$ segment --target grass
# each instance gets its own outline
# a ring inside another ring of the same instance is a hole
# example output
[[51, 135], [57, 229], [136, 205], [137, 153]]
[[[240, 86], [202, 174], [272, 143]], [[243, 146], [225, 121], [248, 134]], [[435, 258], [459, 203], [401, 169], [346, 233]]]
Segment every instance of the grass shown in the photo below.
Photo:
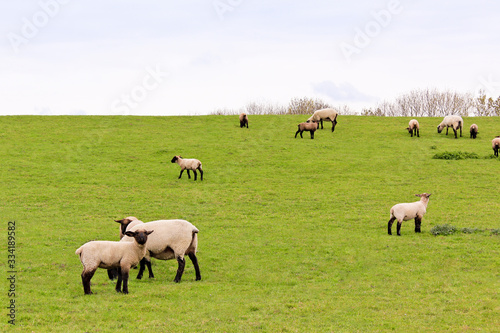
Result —
[[[435, 226], [447, 224], [461, 228], [498, 230], [499, 159], [433, 160], [436, 153], [464, 151], [484, 156], [491, 153], [491, 139], [500, 132], [500, 118], [473, 118], [480, 131], [476, 140], [435, 133], [439, 118], [420, 118], [420, 138], [412, 137], [404, 130], [410, 118], [340, 116], [334, 133], [319, 129], [314, 138], [294, 139], [296, 126], [305, 116], [269, 115], [251, 116], [249, 129], [240, 129], [237, 116], [211, 116], [187, 117], [1, 117], [0, 150], [3, 190], [0, 196], [4, 224], [16, 220], [16, 326], [10, 326], [4, 314], [0, 330], [18, 332], [106, 332], [117, 331], [218, 332], [372, 332], [498, 331], [499, 324], [499, 232], [456, 233], [448, 237], [436, 237], [429, 231]], [[192, 263], [188, 259], [182, 283], [174, 284], [176, 262], [153, 261], [156, 279], [136, 280], [132, 271], [128, 295], [117, 294], [104, 269], [97, 272], [92, 280], [93, 296], [84, 296], [80, 276], [82, 267], [74, 252], [81, 244], [94, 239], [118, 240], [118, 225], [112, 220], [132, 215], [146, 221], [164, 218], [183, 218], [200, 228], [198, 256], [203, 280], [196, 283]], [[394, 203], [416, 201], [415, 193], [432, 192], [420, 235], [413, 232], [412, 221], [404, 222], [400, 237], [386, 235], [389, 210]], [[180, 168], [169, 160], [177, 154], [202, 160], [205, 172], [203, 182], [177, 178]], [[2, 233], [2, 249], [7, 242], [7, 232]], [[3, 292], [4, 312], [9, 301]], [[0, 265], [7, 272], [6, 258]]]

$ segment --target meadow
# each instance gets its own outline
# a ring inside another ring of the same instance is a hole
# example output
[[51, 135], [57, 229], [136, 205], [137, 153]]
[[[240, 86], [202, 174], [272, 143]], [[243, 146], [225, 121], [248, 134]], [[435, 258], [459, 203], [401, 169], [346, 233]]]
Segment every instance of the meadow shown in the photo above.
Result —
[[[303, 115], [250, 115], [249, 129], [239, 129], [238, 116], [212, 115], [187, 117], [1, 116], [0, 150], [2, 169], [2, 252], [1, 271], [7, 271], [7, 222], [16, 221], [15, 238], [15, 325], [9, 324], [7, 291], [2, 293], [3, 314], [0, 331], [25, 332], [383, 332], [496, 332], [500, 326], [500, 237], [492, 231], [498, 229], [500, 160], [492, 158], [491, 139], [500, 133], [500, 117], [465, 118], [463, 138], [435, 131], [442, 118], [420, 118], [420, 138], [412, 137], [404, 130], [410, 118], [339, 116], [335, 133], [331, 133], [329, 123], [310, 140], [309, 133], [294, 139], [297, 124], [307, 118]], [[193, 265], [188, 259], [182, 282], [173, 283], [177, 262], [152, 260], [156, 278], [136, 280], [137, 270], [132, 270], [128, 296], [116, 292], [104, 269], [98, 270], [92, 280], [93, 295], [84, 296], [80, 275], [83, 268], [74, 250], [89, 240], [119, 240], [119, 225], [112, 220], [132, 215], [144, 221], [179, 218], [188, 220], [200, 229], [198, 258], [203, 280], [195, 281]], [[400, 237], [386, 235], [391, 205], [418, 200], [414, 193], [432, 192], [420, 235], [414, 232], [413, 220], [403, 223]], [[186, 158], [198, 158], [203, 162], [204, 181], [188, 180], [185, 172], [179, 180], [180, 167], [169, 160], [179, 154]], [[430, 229], [445, 224], [476, 230], [471, 233], [458, 232], [449, 236], [433, 236]], [[436, 154], [447, 152], [477, 153], [478, 159], [448, 160], [431, 158]], [[468, 128], [473, 121], [480, 126], [477, 140], [469, 139]], [[1, 276], [7, 290], [7, 272]]]

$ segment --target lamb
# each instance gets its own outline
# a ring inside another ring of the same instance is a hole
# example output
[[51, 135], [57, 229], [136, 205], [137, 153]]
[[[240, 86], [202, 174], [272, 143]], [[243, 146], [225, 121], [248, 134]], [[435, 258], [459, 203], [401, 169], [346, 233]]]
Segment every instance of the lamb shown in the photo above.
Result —
[[499, 156], [500, 142], [500, 136], [496, 136], [492, 141], [492, 148], [494, 152], [494, 154], [497, 158]]
[[180, 179], [184, 170], [187, 170], [188, 177], [189, 179], [191, 178], [190, 174], [190, 170], [192, 170], [194, 174], [194, 181], [198, 180], [197, 179], [197, 174], [196, 170], [200, 170], [201, 180], [203, 180], [203, 175], [202, 164], [199, 160], [195, 159], [184, 159], [180, 156], [174, 156], [171, 161], [172, 163], [176, 163], [181, 167], [181, 171], [179, 176], [178, 179]]
[[418, 136], [416, 137], [419, 137], [419, 124], [417, 120], [415, 119], [411, 119], [409, 123], [409, 127], [406, 128], [411, 135], [412, 138], [414, 134]]
[[419, 197], [420, 197], [420, 201], [409, 203], [403, 203], [397, 204], [392, 207], [390, 211], [390, 219], [388, 223], [388, 234], [392, 236], [392, 230], [391, 232], [393, 222], [397, 219], [397, 235], [401, 236], [400, 232], [401, 226], [403, 221], [409, 220], [414, 218], [415, 222], [415, 232], [421, 233], [421, 221], [423, 217], [426, 212], [427, 205], [429, 201], [430, 194], [426, 193], [420, 194], [414, 194]]
[[246, 126], [247, 129], [248, 127], [248, 118], [247, 114], [243, 113], [242, 112], [239, 116], [240, 126], [240, 128], [242, 128]]
[[[121, 224], [121, 229], [125, 228], [128, 231], [135, 231], [140, 229], [149, 230], [155, 230], [155, 233], [150, 237], [146, 246], [147, 252], [140, 264], [139, 272], [136, 279], [141, 279], [146, 266], [148, 267], [149, 277], [154, 278], [151, 266], [151, 257], [162, 260], [176, 259], [178, 263], [178, 270], [174, 282], [180, 282], [185, 266], [185, 262], [184, 255], [188, 255], [194, 265], [196, 277], [196, 281], [201, 280], [201, 275], [196, 255], [197, 247], [197, 235], [199, 231], [194, 225], [185, 220], [161, 220], [144, 223], [140, 221], [140, 223], [133, 226], [128, 219], [124, 219], [115, 221]], [[124, 237], [121, 241], [126, 242], [133, 241], [130, 237]]]
[[311, 122], [313, 123], [308, 122], [304, 122], [299, 124], [298, 125], [298, 129], [296, 133], [295, 134], [295, 138], [296, 138], [298, 133], [300, 133], [301, 138], [303, 138], [303, 134], [301, 134], [305, 131], [309, 131], [311, 136], [311, 139], [314, 139], [314, 133], [318, 128], [318, 123], [316, 122]]
[[470, 127], [470, 138], [475, 139], [476, 139], [478, 132], [478, 126], [476, 124], [472, 124]]
[[331, 108], [324, 108], [326, 109], [321, 109], [314, 112], [312, 116], [307, 120], [308, 124], [310, 122], [316, 122], [321, 124], [321, 128], [323, 129], [323, 120], [328, 120], [332, 122], [332, 128], [331, 132], [334, 132], [335, 127], [337, 123], [337, 119], [338, 113], [335, 109]]
[[446, 135], [448, 135], [448, 127], [452, 127], [453, 131], [454, 129], [455, 138], [457, 138], [457, 131], [460, 127], [460, 137], [462, 137], [463, 121], [462, 117], [457, 115], [451, 115], [445, 117], [442, 122], [438, 125], [437, 130], [440, 134], [444, 127], [446, 127]]
[[79, 255], [82, 264], [84, 268], [81, 275], [84, 292], [86, 294], [92, 294], [90, 286], [90, 281], [94, 274], [97, 268], [114, 269], [118, 269], [118, 280], [115, 289], [118, 292], [122, 292], [121, 285], [123, 280], [123, 293], [128, 295], [128, 284], [129, 270], [137, 265], [146, 254], [146, 244], [149, 236], [154, 230], [150, 230], [139, 229], [132, 231], [126, 231], [124, 235], [130, 237], [132, 241], [128, 242], [98, 241], [91, 241], [86, 243], [76, 250], [75, 254]]

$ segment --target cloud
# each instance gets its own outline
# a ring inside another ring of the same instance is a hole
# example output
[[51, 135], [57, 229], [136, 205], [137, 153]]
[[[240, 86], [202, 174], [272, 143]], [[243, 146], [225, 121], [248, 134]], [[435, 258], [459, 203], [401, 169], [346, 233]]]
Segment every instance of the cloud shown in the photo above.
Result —
[[316, 83], [312, 84], [314, 92], [325, 95], [334, 100], [334, 101], [345, 102], [372, 102], [377, 100], [376, 98], [369, 95], [363, 93], [357, 89], [351, 84], [346, 82], [338, 84], [331, 81], [322, 81], [324, 82]]

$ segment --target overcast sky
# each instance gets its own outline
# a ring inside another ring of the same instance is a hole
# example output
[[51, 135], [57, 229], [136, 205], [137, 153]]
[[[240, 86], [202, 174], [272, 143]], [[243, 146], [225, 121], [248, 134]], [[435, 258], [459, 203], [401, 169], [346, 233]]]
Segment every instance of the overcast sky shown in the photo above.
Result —
[[416, 89], [432, 88], [474, 93], [480, 88], [493, 97], [500, 95], [500, 26], [499, 21], [500, 1], [489, 0], [419, 1], [401, 0], [295, 1], [227, 0], [143, 1], [13, 0], [0, 2], [0, 114], [177, 115], [209, 114], [217, 109], [238, 109], [251, 102], [286, 105], [293, 97], [319, 98], [334, 105], [347, 105], [357, 111]]

